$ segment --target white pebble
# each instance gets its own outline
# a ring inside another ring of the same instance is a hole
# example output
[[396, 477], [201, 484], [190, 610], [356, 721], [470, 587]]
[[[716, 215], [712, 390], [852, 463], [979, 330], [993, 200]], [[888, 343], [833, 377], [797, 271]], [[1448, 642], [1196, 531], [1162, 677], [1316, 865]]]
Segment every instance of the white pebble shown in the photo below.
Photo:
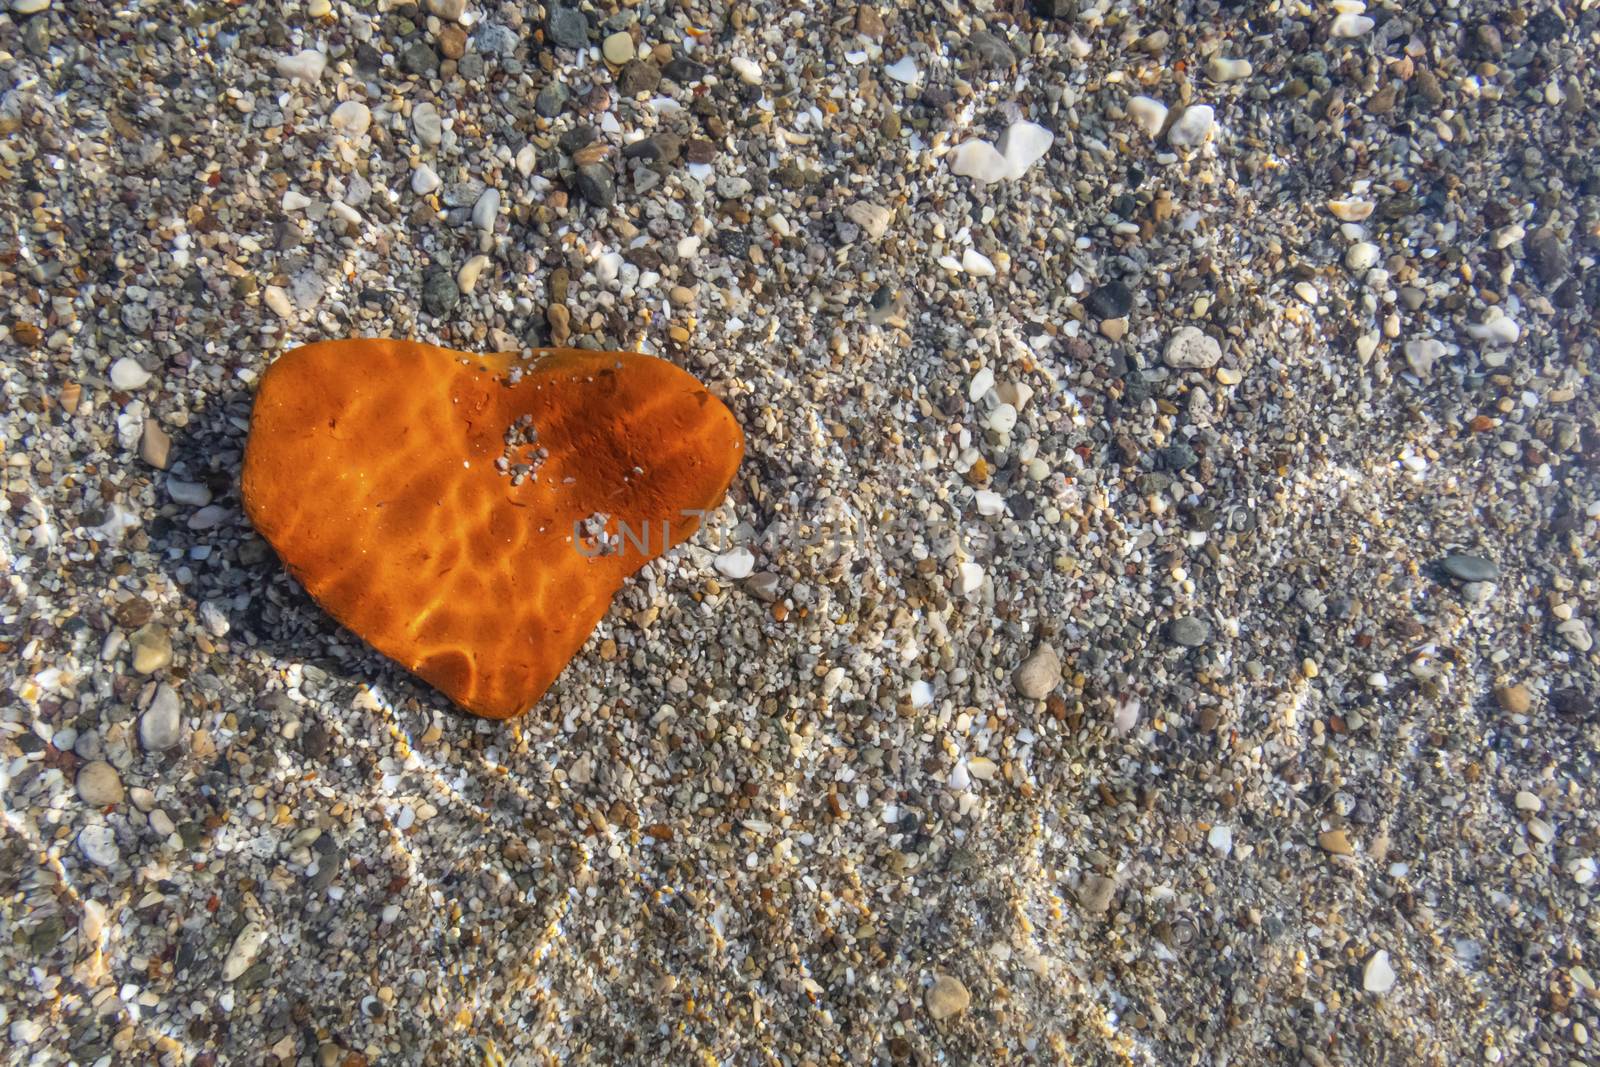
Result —
[[1378, 950], [1368, 961], [1364, 969], [1363, 980], [1363, 987], [1367, 992], [1382, 994], [1389, 992], [1396, 983], [1396, 975], [1391, 965], [1389, 955], [1386, 950]]
[[1404, 347], [1405, 357], [1413, 373], [1419, 378], [1425, 379], [1430, 376], [1434, 363], [1446, 354], [1445, 345], [1435, 338], [1422, 338], [1407, 341]]
[[1018, 417], [1016, 409], [1009, 404], [1002, 403], [989, 413], [984, 424], [991, 430], [997, 433], [1008, 433], [1015, 427]]
[[1222, 354], [1219, 343], [1196, 327], [1184, 326], [1175, 331], [1169, 340], [1164, 351], [1164, 359], [1168, 366], [1178, 369], [1209, 369], [1219, 362]]
[[332, 113], [331, 122], [334, 127], [352, 138], [358, 138], [368, 131], [371, 121], [371, 111], [367, 104], [358, 101], [350, 100], [342, 103]]
[[952, 173], [986, 184], [1006, 179], [1011, 176], [1011, 164], [994, 146], [985, 141], [971, 140], [958, 145], [948, 153]]
[[479, 230], [486, 232], [493, 232], [501, 197], [499, 190], [490, 187], [481, 194], [474, 206], [472, 214], [472, 221]]
[[1515, 321], [1501, 312], [1499, 308], [1492, 308], [1482, 324], [1468, 324], [1467, 331], [1474, 339], [1494, 344], [1512, 344], [1520, 337], [1520, 328]]
[[310, 198], [295, 190], [291, 189], [285, 191], [281, 200], [281, 206], [283, 211], [297, 211], [302, 210], [310, 206], [312, 202]]
[[1020, 178], [1040, 160], [1052, 147], [1055, 138], [1051, 131], [1035, 123], [1019, 120], [1011, 124], [1003, 133], [998, 144], [998, 150], [1008, 165], [1007, 177], [1013, 180]]
[[443, 130], [442, 119], [435, 105], [429, 102], [421, 102], [413, 108], [411, 117], [413, 129], [417, 137], [425, 146], [436, 147], [441, 143]]
[[1215, 113], [1213, 107], [1206, 105], [1191, 105], [1184, 110], [1167, 130], [1167, 143], [1175, 147], [1192, 147], [1202, 144], [1210, 134], [1215, 122]]
[[307, 49], [293, 55], [280, 57], [276, 63], [277, 72], [282, 76], [295, 80], [312, 83], [319, 81], [326, 67], [327, 59], [323, 53], [314, 49]]
[[1145, 132], [1152, 137], [1158, 136], [1165, 125], [1169, 110], [1165, 104], [1149, 96], [1137, 95], [1130, 98], [1126, 106], [1127, 115]]
[[976, 403], [995, 385], [995, 377], [993, 371], [987, 367], [983, 367], [973, 377], [969, 385], [969, 401]]
[[1375, 23], [1373, 19], [1365, 15], [1353, 13], [1344, 13], [1337, 16], [1333, 21], [1330, 31], [1332, 36], [1340, 38], [1353, 38], [1361, 36], [1367, 33], [1374, 27]]
[[961, 264], [962, 268], [966, 273], [981, 277], [995, 276], [996, 269], [992, 261], [986, 256], [978, 252], [974, 249], [968, 248], [963, 253]]
[[518, 152], [515, 158], [515, 165], [520, 175], [524, 177], [530, 176], [535, 168], [536, 160], [536, 153], [533, 145], [529, 143], [524, 145]]
[[966, 562], [959, 566], [956, 586], [958, 595], [970, 595], [981, 588], [985, 575], [984, 569], [980, 564], [973, 562]]
[[1344, 222], [1360, 222], [1366, 220], [1373, 213], [1375, 206], [1372, 202], [1353, 197], [1328, 201], [1326, 206], [1334, 216]]
[[245, 926], [236, 937], [225, 958], [220, 976], [224, 982], [234, 982], [252, 966], [267, 938], [267, 931], [260, 925], [252, 923]]
[[1231, 827], [1225, 824], [1216, 824], [1210, 829], [1207, 839], [1209, 846], [1224, 856], [1229, 855], [1233, 848], [1233, 837]]
[[1207, 64], [1207, 74], [1214, 82], [1227, 83], [1245, 79], [1253, 73], [1253, 67], [1250, 61], [1245, 59], [1230, 59], [1214, 54]]
[[435, 171], [426, 164], [421, 164], [414, 171], [411, 180], [411, 187], [414, 193], [421, 195], [426, 195], [438, 189], [441, 184], [441, 180]]
[[911, 57], [907, 55], [895, 63], [885, 67], [885, 73], [891, 78], [903, 84], [914, 84], [922, 74]]
[[1370, 242], [1358, 242], [1348, 249], [1345, 258], [1345, 266], [1354, 273], [1362, 273], [1376, 265], [1379, 260], [1381, 253], [1377, 245]]
[[287, 320], [295, 318], [295, 311], [287, 292], [282, 286], [270, 285], [263, 290], [263, 300], [267, 307], [280, 317]]
[[1006, 507], [1004, 498], [998, 493], [991, 490], [977, 490], [974, 495], [974, 501], [976, 509], [980, 515], [987, 517], [997, 516], [1003, 513]]
[[863, 230], [870, 239], [877, 240], [883, 237], [893, 217], [889, 208], [869, 201], [862, 200], [852, 203], [844, 212], [845, 216]]
[[131, 357], [122, 357], [113, 363], [109, 372], [109, 378], [113, 387], [121, 391], [129, 391], [141, 388], [150, 381], [152, 375]]
[[169, 685], [163, 683], [158, 686], [149, 706], [139, 719], [138, 732], [141, 745], [148, 751], [160, 751], [172, 748], [180, 742], [182, 731], [181, 704], [176, 693]]
[[748, 548], [736, 547], [715, 557], [714, 564], [717, 570], [730, 579], [739, 580], [750, 576], [753, 572], [755, 559], [753, 554]]
[[103, 867], [113, 867], [121, 858], [114, 833], [109, 827], [97, 824], [84, 827], [77, 836], [77, 843], [81, 852], [90, 862]]
[[730, 60], [730, 64], [741, 80], [752, 85], [759, 85], [762, 81], [762, 69], [757, 63], [745, 57], [735, 57]]
[[212, 493], [205, 485], [195, 482], [190, 482], [177, 479], [170, 479], [167, 484], [168, 494], [175, 503], [198, 508], [210, 504], [212, 500]]

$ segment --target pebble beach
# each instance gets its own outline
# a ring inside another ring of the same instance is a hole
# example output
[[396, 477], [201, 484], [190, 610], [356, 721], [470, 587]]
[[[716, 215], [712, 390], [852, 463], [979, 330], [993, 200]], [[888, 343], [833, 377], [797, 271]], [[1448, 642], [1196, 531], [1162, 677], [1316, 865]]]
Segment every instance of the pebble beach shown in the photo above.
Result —
[[[769, 0], [289, 0], [281, 3], [0, 1], [0, 1064], [43, 1065], [1104, 1064], [1590, 1064], [1600, 1059], [1600, 5], [1593, 2], [969, 0], [796, 5]], [[514, 722], [478, 720], [337, 625], [298, 585], [243, 513], [238, 482], [255, 387], [276, 356], [312, 341], [399, 337], [480, 353], [568, 347], [652, 353], [690, 372], [737, 416], [747, 449], [725, 501], [695, 536], [634, 575], [539, 705]]]

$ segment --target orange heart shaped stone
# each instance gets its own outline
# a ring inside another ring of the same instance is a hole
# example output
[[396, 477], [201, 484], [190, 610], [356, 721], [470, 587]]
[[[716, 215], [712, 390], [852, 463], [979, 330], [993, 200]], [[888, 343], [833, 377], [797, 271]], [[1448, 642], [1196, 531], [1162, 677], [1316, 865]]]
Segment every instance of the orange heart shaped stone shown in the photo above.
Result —
[[536, 703], [593, 630], [626, 577], [698, 529], [698, 513], [718, 506], [744, 453], [743, 436], [729, 409], [689, 374], [662, 360], [640, 354], [562, 349], [520, 354], [475, 355], [413, 342], [377, 339], [326, 341], [289, 351], [266, 370], [255, 399], [242, 479], [244, 506], [252, 522], [311, 595], [340, 623], [474, 713], [495, 719], [518, 716]]

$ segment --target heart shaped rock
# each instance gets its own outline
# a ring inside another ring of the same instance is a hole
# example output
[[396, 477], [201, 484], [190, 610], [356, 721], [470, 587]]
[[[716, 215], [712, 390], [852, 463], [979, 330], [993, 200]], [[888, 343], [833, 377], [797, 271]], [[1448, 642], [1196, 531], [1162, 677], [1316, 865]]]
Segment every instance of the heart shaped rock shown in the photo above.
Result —
[[532, 354], [474, 355], [413, 342], [376, 339], [320, 342], [285, 353], [264, 374], [254, 405], [243, 473], [243, 499], [249, 518], [311, 595], [339, 622], [470, 711], [489, 718], [513, 718], [534, 705], [590, 634], [626, 577], [697, 530], [701, 513], [718, 506], [744, 453], [743, 435], [729, 410], [688, 373], [662, 360], [638, 354], [559, 349]]

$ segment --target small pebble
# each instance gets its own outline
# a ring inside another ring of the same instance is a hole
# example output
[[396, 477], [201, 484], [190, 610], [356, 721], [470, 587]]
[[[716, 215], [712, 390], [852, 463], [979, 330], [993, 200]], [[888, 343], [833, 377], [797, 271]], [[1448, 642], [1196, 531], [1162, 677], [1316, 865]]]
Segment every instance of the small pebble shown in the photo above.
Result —
[[137, 672], [147, 675], [154, 673], [170, 665], [173, 659], [173, 647], [170, 636], [166, 628], [155, 623], [149, 623], [133, 632], [128, 640], [132, 653], [132, 665]]
[[139, 720], [139, 737], [141, 745], [148, 751], [163, 751], [178, 745], [182, 735], [181, 706], [177, 694], [170, 686], [163, 683], [158, 686], [150, 704]]
[[615, 66], [621, 66], [634, 58], [636, 54], [635, 45], [632, 37], [628, 32], [620, 31], [606, 37], [602, 45], [602, 50], [605, 60]]
[[969, 1007], [971, 998], [967, 987], [956, 977], [945, 974], [938, 974], [926, 993], [925, 1000], [930, 1016], [936, 1021], [941, 1021], [964, 1013]]
[[112, 364], [109, 374], [109, 380], [114, 388], [124, 391], [133, 391], [141, 388], [151, 380], [151, 374], [132, 357], [122, 357]]
[[1202, 144], [1210, 135], [1215, 123], [1215, 110], [1207, 105], [1189, 105], [1167, 128], [1167, 142], [1174, 147], [1193, 147]]
[[1454, 553], [1444, 557], [1440, 562], [1442, 569], [1451, 577], [1464, 582], [1495, 582], [1500, 576], [1500, 568], [1493, 561], [1476, 555]]
[[86, 804], [97, 808], [120, 804], [125, 796], [123, 783], [116, 769], [109, 763], [103, 760], [95, 760], [86, 763], [79, 769], [75, 783], [79, 796]]
[[1208, 369], [1215, 366], [1220, 360], [1222, 355], [1219, 343], [1213, 338], [1193, 326], [1184, 326], [1175, 331], [1169, 339], [1164, 350], [1164, 359], [1169, 367], [1181, 369]]
[[1062, 670], [1059, 657], [1050, 645], [1041, 645], [1013, 672], [1013, 683], [1021, 695], [1028, 699], [1037, 700], [1045, 699], [1062, 681]]
[[1378, 950], [1368, 959], [1363, 972], [1363, 987], [1365, 991], [1381, 995], [1389, 992], [1396, 984], [1396, 975], [1391, 965], [1387, 950]]

